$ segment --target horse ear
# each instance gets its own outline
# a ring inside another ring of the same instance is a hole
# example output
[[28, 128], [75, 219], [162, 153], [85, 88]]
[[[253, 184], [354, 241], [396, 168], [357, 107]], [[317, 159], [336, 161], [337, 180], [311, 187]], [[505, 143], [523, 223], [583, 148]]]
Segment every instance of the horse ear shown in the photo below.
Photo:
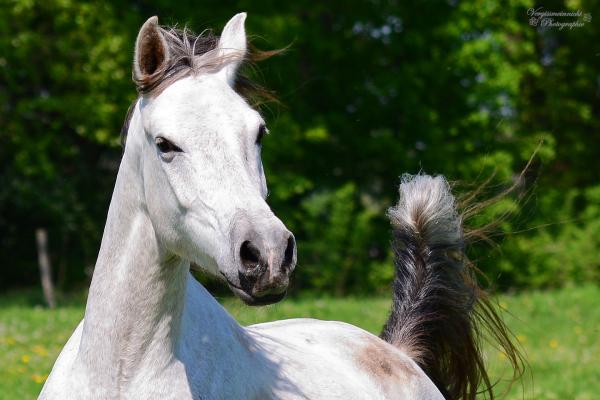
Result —
[[226, 61], [225, 66], [217, 73], [231, 85], [233, 85], [238, 67], [242, 62], [247, 50], [247, 43], [244, 25], [247, 13], [243, 12], [237, 14], [230, 19], [224, 28], [218, 43], [218, 47], [220, 54]]
[[153, 74], [165, 64], [169, 57], [169, 51], [167, 43], [162, 33], [158, 24], [158, 17], [154, 16], [148, 19], [142, 26], [136, 39], [133, 68], [133, 78], [138, 84]]

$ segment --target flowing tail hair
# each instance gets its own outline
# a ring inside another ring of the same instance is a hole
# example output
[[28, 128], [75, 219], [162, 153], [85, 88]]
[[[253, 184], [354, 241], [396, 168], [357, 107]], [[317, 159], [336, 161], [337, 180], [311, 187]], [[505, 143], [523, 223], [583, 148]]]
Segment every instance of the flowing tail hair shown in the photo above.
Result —
[[465, 256], [465, 243], [461, 217], [457, 211], [454, 198], [447, 182], [442, 176], [404, 175], [399, 189], [400, 197], [397, 205], [389, 210], [388, 214], [392, 224], [396, 274], [393, 284], [393, 301], [391, 313], [381, 335], [384, 340], [400, 348], [418, 364], [435, 384], [447, 400], [475, 400], [478, 393], [485, 392], [490, 399], [494, 399], [493, 386], [486, 371], [481, 349], [481, 334], [484, 330], [497, 343], [512, 365], [515, 379], [523, 373], [523, 359], [512, 342], [513, 337], [483, 290], [479, 288], [475, 275], [476, 269]]

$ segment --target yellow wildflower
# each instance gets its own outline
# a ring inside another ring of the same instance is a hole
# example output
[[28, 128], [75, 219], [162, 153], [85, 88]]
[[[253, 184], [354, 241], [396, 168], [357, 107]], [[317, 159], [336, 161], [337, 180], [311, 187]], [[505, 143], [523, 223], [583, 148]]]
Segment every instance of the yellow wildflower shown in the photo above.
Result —
[[24, 355], [21, 357], [21, 361], [25, 364], [28, 364], [30, 360], [30, 356], [28, 355]]
[[552, 349], [556, 349], [558, 346], [558, 341], [556, 339], [552, 339], [551, 341], [550, 339], [549, 345]]
[[38, 374], [34, 374], [33, 373], [32, 378], [36, 383], [40, 384], [46, 381], [46, 380], [48, 376], [47, 374], [42, 375]]
[[520, 334], [516, 336], [517, 340], [521, 343], [523, 343], [527, 341], [527, 337], [524, 335]]
[[32, 352], [33, 352], [41, 356], [46, 356], [48, 355], [48, 351], [45, 347], [38, 345], [32, 347]]
[[0, 340], [0, 344], [14, 345], [16, 342], [16, 340], [12, 337], [1, 337]]

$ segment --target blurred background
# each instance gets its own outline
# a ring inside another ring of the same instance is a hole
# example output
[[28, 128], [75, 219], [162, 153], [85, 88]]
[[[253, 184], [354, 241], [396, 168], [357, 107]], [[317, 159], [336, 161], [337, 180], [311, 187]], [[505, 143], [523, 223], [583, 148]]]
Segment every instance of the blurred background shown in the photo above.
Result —
[[[129, 104], [138, 97], [131, 79], [132, 46], [140, 26], [149, 16], [158, 15], [162, 24], [186, 26], [198, 32], [211, 27], [218, 33], [228, 19], [239, 11], [248, 11], [247, 30], [255, 47], [265, 50], [290, 47], [284, 54], [249, 67], [249, 74], [275, 92], [281, 103], [266, 104], [261, 109], [272, 133], [264, 142], [263, 158], [270, 190], [268, 201], [275, 212], [296, 235], [300, 259], [289, 304], [251, 312], [230, 306], [243, 323], [306, 314], [348, 320], [377, 332], [386, 315], [392, 270], [386, 209], [395, 202], [401, 173], [444, 174], [464, 194], [487, 181], [477, 200], [489, 198], [514, 185], [517, 189], [470, 222], [474, 227], [501, 220], [493, 232], [494, 245], [477, 241], [468, 249], [500, 295], [500, 305], [514, 305], [512, 326], [544, 383], [526, 384], [525, 398], [591, 398], [600, 391], [600, 346], [594, 338], [600, 334], [600, 154], [600, 1], [423, 1], [415, 3], [396, 1], [146, 1], [0, 0], [0, 338], [15, 370], [0, 371], [13, 378], [9, 398], [24, 398], [38, 391], [57, 353], [82, 314], [85, 294], [95, 262], [121, 154], [119, 133]], [[41, 293], [40, 274], [54, 289], [58, 312], [34, 308], [47, 303]], [[553, 19], [571, 26], [554, 25], [531, 10], [577, 13]], [[362, 298], [345, 314], [340, 310], [354, 298]], [[570, 362], [571, 379], [560, 371]], [[41, 335], [37, 340], [26, 335], [33, 330]], [[45, 350], [33, 351], [34, 341]], [[373, 321], [370, 311], [381, 313]], [[40, 358], [33, 369], [32, 357]]]

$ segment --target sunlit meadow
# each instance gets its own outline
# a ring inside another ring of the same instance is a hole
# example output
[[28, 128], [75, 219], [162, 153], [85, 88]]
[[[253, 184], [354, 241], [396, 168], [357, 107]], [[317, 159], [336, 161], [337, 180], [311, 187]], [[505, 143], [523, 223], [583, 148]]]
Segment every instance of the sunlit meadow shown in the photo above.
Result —
[[[532, 292], [516, 295], [504, 295], [498, 298], [498, 304], [505, 310], [504, 315], [526, 355], [529, 367], [520, 384], [513, 385], [508, 394], [507, 399], [561, 399], [588, 400], [597, 399], [600, 388], [600, 288], [589, 286], [549, 292]], [[36, 398], [60, 350], [83, 315], [83, 296], [63, 300], [63, 307], [50, 311], [36, 304], [39, 299], [36, 294], [10, 294], [0, 297], [0, 399], [31, 399]], [[377, 334], [387, 315], [389, 300], [384, 298], [349, 298], [341, 299], [301, 297], [287, 300], [277, 305], [261, 308], [249, 308], [232, 299], [222, 299], [223, 303], [243, 325], [278, 319], [297, 317], [310, 317], [342, 320], [362, 327]], [[506, 377], [506, 361], [503, 354], [492, 348], [486, 348], [486, 355], [495, 378]], [[501, 381], [499, 388], [506, 387]]]

